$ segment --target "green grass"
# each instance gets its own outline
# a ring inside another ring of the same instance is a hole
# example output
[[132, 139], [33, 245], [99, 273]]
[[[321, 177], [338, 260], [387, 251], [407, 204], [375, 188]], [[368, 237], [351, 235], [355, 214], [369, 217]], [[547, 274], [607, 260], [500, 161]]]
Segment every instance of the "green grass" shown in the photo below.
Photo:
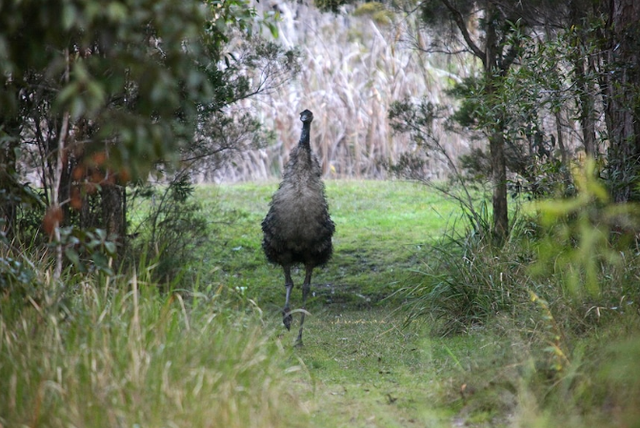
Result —
[[162, 296], [156, 287], [135, 276], [99, 286], [83, 283], [75, 285], [65, 301], [30, 303], [21, 308], [10, 308], [7, 301], [3, 301], [0, 328], [0, 425], [5, 426], [78, 426], [103, 427], [166, 426], [191, 427], [196, 426], [255, 427], [305, 426], [296, 399], [284, 388], [285, 372], [295, 370], [295, 365], [287, 364], [286, 351], [261, 321], [259, 312], [232, 311], [216, 305], [217, 293], [193, 294], [188, 306], [179, 295]]
[[[198, 187], [197, 192], [213, 229], [207, 246], [198, 249], [199, 264], [189, 267], [198, 279], [193, 283], [180, 283], [178, 293], [161, 292], [145, 268], [113, 279], [65, 276], [65, 284], [56, 284], [42, 271], [37, 292], [29, 296], [0, 295], [0, 426], [19, 426], [330, 427], [532, 427], [637, 426], [640, 419], [640, 339], [640, 323], [635, 304], [615, 309], [602, 307], [597, 320], [572, 325], [562, 311], [577, 311], [559, 297], [547, 313], [541, 303], [519, 302], [520, 307], [488, 317], [483, 324], [473, 324], [454, 337], [434, 337], [438, 321], [426, 315], [406, 328], [399, 290], [425, 281], [430, 268], [439, 268], [429, 250], [456, 221], [456, 206], [425, 188], [402, 182], [328, 181], [326, 189], [336, 227], [334, 259], [312, 279], [315, 294], [305, 326], [305, 347], [295, 348], [297, 316], [291, 332], [285, 330], [279, 317], [285, 294], [281, 269], [267, 265], [260, 247], [260, 224], [277, 183]], [[497, 278], [485, 278], [485, 288], [503, 281], [498, 271], [510, 265], [488, 253], [475, 261], [492, 265], [490, 269], [474, 269], [478, 276], [488, 272]], [[516, 286], [523, 264], [504, 278]], [[595, 313], [592, 305], [575, 312], [581, 316]], [[294, 309], [300, 302], [300, 290], [293, 295]], [[568, 360], [560, 360], [559, 349], [564, 351]], [[293, 279], [301, 282], [301, 271]], [[561, 369], [550, 367], [560, 361]]]
[[[368, 307], [377, 303], [408, 283], [413, 281], [425, 260], [429, 245], [436, 241], [458, 216], [456, 205], [422, 186], [403, 182], [327, 181], [326, 188], [332, 218], [336, 225], [333, 260], [324, 268], [315, 270], [313, 281], [316, 300], [322, 303], [343, 303], [354, 306]], [[215, 241], [203, 251], [203, 266], [215, 271], [210, 278], [231, 288], [246, 287], [246, 294], [267, 309], [282, 305], [282, 296], [284, 292], [284, 279], [281, 269], [267, 264], [261, 249], [261, 233], [260, 224], [266, 213], [272, 193], [277, 189], [277, 182], [267, 184], [243, 184], [228, 186], [206, 186], [198, 189], [198, 195], [207, 205], [204, 210], [218, 213], [220, 208], [225, 214], [220, 218], [212, 218]], [[299, 273], [293, 282], [302, 282]]]
[[438, 406], [443, 387], [437, 374], [450, 365], [448, 356], [438, 351], [434, 352], [433, 343], [417, 332], [402, 331], [401, 320], [382, 309], [338, 311], [330, 309], [321, 312], [309, 320], [307, 345], [296, 353], [308, 369], [296, 384], [299, 396], [312, 412], [312, 420], [316, 426], [357, 427], [375, 426], [386, 427], [398, 427], [429, 423], [435, 426], [448, 426], [454, 415], [454, 410], [446, 405]]

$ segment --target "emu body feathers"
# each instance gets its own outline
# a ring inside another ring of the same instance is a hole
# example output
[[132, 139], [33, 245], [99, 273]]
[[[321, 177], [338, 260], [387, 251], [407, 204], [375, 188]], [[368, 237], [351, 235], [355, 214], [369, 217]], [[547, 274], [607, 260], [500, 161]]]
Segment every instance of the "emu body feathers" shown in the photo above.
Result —
[[[263, 237], [262, 247], [268, 260], [272, 263], [282, 266], [285, 276], [286, 300], [283, 312], [283, 321], [286, 327], [290, 328], [292, 318], [289, 303], [291, 291], [293, 284], [290, 273], [292, 265], [299, 263], [304, 265], [306, 273], [303, 285], [303, 309], [310, 287], [311, 274], [314, 267], [323, 265], [328, 262], [332, 254], [332, 236], [335, 230], [335, 226], [329, 215], [324, 189], [324, 185], [321, 179], [322, 170], [316, 157], [312, 152], [310, 146], [310, 126], [314, 115], [308, 110], [301, 112], [302, 132], [298, 146], [292, 150], [289, 161], [286, 166], [282, 182], [272, 199], [269, 211], [262, 223]], [[296, 344], [302, 345], [302, 329], [305, 314], [302, 310], [300, 330]]]
[[299, 263], [306, 265], [318, 266], [327, 262], [331, 256], [332, 249], [331, 238], [335, 227], [329, 216], [327, 204], [324, 198], [324, 189], [319, 177], [309, 177], [308, 175], [296, 174], [295, 180], [283, 181], [278, 190], [273, 197], [270, 210], [262, 224], [264, 233], [263, 248], [269, 261], [281, 265]]

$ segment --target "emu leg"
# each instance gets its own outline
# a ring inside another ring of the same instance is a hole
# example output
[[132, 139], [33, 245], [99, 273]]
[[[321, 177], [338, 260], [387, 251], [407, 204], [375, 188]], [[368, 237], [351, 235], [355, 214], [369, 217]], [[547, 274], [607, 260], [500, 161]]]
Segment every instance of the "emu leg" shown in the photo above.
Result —
[[302, 307], [300, 327], [298, 336], [296, 342], [296, 346], [300, 347], [303, 346], [302, 338], [303, 330], [303, 326], [305, 318], [306, 308], [306, 302], [308, 295], [310, 291], [310, 286], [311, 278], [313, 267], [305, 266], [306, 272], [304, 282], [302, 288], [302, 296], [303, 298], [302, 303]]
[[285, 305], [282, 312], [283, 316], [283, 323], [289, 331], [291, 326], [292, 320], [292, 316], [290, 310], [290, 296], [294, 285], [291, 277], [290, 270], [290, 266], [286, 265], [283, 267], [285, 275], [285, 286], [286, 290]]

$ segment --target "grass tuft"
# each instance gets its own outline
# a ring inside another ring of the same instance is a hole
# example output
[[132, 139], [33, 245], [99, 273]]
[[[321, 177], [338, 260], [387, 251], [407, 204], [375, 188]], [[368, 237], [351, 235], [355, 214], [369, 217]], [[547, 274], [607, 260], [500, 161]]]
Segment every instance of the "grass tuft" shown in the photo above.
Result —
[[77, 285], [62, 307], [41, 307], [33, 304], [7, 317], [3, 307], [0, 319], [0, 387], [3, 397], [0, 401], [0, 422], [3, 426], [44, 425], [51, 426], [197, 426], [256, 427], [303, 426], [306, 415], [285, 386], [286, 373], [296, 370], [295, 366], [285, 364], [284, 350], [270, 328], [266, 327], [258, 310], [225, 310], [219, 294], [209, 292], [183, 296], [177, 293], [162, 295], [155, 286], [134, 275], [121, 278], [102, 287], [86, 282]]

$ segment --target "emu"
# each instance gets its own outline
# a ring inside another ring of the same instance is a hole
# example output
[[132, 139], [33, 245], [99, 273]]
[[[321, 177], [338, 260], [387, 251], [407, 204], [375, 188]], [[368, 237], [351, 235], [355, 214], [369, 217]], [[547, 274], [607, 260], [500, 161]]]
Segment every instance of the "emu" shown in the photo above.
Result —
[[305, 314], [305, 306], [310, 290], [311, 275], [314, 268], [326, 264], [332, 256], [332, 237], [336, 227], [330, 217], [323, 183], [321, 179], [322, 171], [320, 164], [310, 147], [310, 128], [313, 117], [312, 111], [304, 110], [299, 116], [303, 124], [299, 144], [290, 152], [290, 158], [285, 168], [283, 178], [270, 203], [270, 208], [262, 223], [263, 237], [262, 246], [268, 261], [283, 267], [285, 278], [285, 305], [282, 311], [284, 325], [289, 331], [292, 323], [290, 304], [291, 292], [294, 286], [291, 276], [292, 265], [301, 264], [305, 267], [305, 276], [302, 288], [302, 306], [300, 327], [295, 346], [303, 346], [302, 337]]

